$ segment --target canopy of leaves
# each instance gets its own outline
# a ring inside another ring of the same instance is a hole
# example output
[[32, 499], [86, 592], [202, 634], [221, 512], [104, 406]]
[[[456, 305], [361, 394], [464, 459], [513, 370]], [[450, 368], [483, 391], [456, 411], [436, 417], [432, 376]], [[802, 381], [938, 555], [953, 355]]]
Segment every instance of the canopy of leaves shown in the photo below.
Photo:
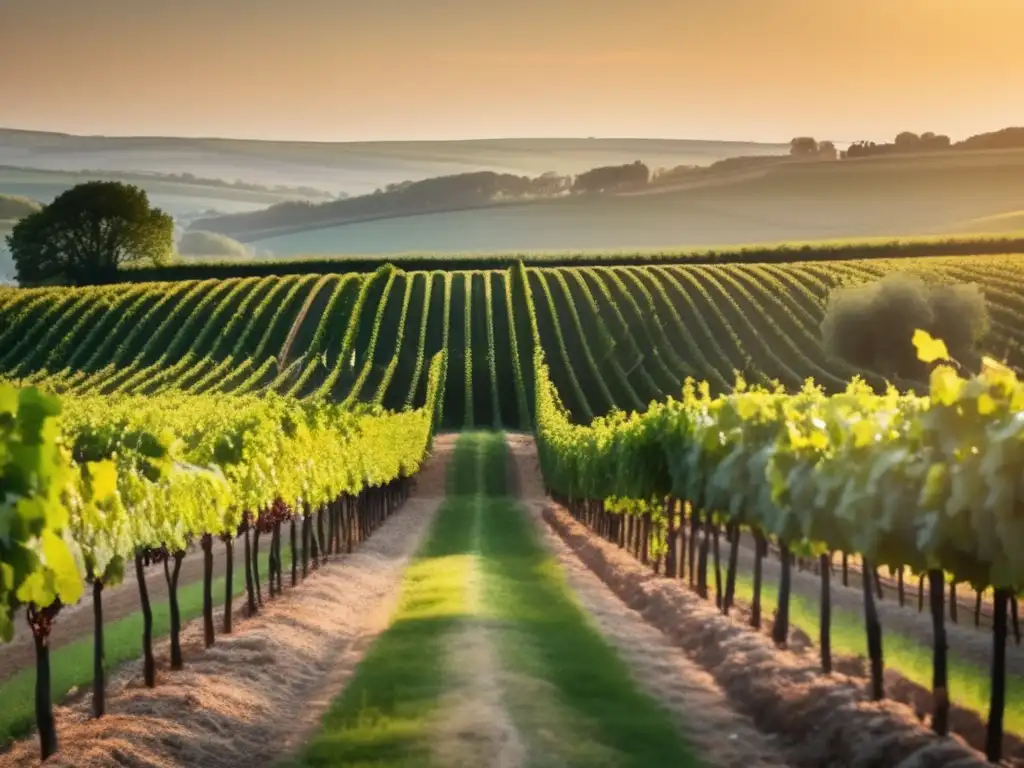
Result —
[[951, 356], [963, 365], [975, 370], [980, 363], [978, 343], [988, 330], [989, 322], [986, 302], [980, 288], [974, 284], [928, 284], [915, 275], [890, 274], [876, 283], [841, 288], [832, 292], [822, 325], [823, 342], [829, 352], [859, 367], [874, 370], [885, 375], [921, 380], [926, 378], [928, 366], [918, 358], [912, 339], [918, 328], [945, 342]]
[[597, 167], [578, 175], [575, 180], [573, 186], [573, 192], [600, 192], [642, 187], [650, 182], [650, 170], [645, 164], [638, 160], [630, 164]]
[[818, 142], [812, 137], [804, 136], [793, 138], [790, 143], [790, 154], [796, 156], [807, 156], [817, 154], [819, 150]]
[[151, 207], [146, 193], [137, 187], [116, 182], [88, 182], [69, 189], [44, 208], [23, 218], [6, 239], [16, 266], [19, 281], [24, 284], [63, 278], [81, 284], [107, 280], [122, 264], [143, 261], [160, 264], [169, 258], [173, 245], [173, 219], [161, 210]]

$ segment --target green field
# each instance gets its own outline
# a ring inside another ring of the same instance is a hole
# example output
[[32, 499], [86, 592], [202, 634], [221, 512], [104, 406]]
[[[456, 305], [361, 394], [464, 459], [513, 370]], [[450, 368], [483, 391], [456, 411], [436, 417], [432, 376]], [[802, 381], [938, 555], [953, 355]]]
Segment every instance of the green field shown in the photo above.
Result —
[[387, 267], [371, 274], [335, 274], [113, 285], [93, 288], [6, 289], [0, 295], [0, 374], [71, 393], [242, 392], [276, 391], [306, 398], [320, 393], [340, 402], [373, 401], [392, 409], [422, 402], [427, 360], [442, 348], [449, 352], [442, 423], [447, 427], [494, 426], [525, 428], [531, 424], [532, 330], [534, 320], [556, 384], [570, 410], [580, 421], [616, 409], [643, 409], [648, 402], [678, 393], [685, 377], [708, 380], [714, 392], [730, 388], [737, 370], [754, 380], [776, 379], [793, 389], [809, 376], [833, 392], [859, 372], [879, 388], [883, 380], [828, 356], [821, 345], [819, 328], [829, 292], [836, 286], [868, 282], [896, 270], [918, 273], [929, 280], [980, 283], [990, 306], [991, 329], [983, 343], [985, 353], [1024, 366], [1021, 279], [1024, 255], [756, 264], [541, 268], [443, 272], [403, 271]]

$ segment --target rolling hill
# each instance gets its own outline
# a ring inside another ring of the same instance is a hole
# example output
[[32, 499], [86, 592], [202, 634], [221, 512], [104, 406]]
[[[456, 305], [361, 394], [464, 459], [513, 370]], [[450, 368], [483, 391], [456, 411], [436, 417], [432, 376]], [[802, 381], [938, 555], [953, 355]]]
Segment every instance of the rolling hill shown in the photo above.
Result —
[[147, 137], [93, 137], [0, 129], [0, 164], [64, 171], [102, 168], [107, 170], [185, 173], [266, 184], [307, 185], [336, 193], [365, 194], [392, 183], [476, 170], [490, 170], [538, 175], [550, 170], [574, 174], [599, 165], [631, 162], [639, 158], [654, 166], [703, 165], [735, 155], [785, 154], [788, 145], [692, 140], [628, 139], [511, 139], [326, 143]]
[[701, 182], [667, 187], [653, 186], [642, 193], [580, 196], [358, 222], [250, 240], [256, 251], [279, 257], [341, 253], [373, 253], [471, 250], [480, 252], [579, 249], [629, 249], [706, 246], [775, 241], [1009, 231], [1018, 228], [1013, 214], [1024, 208], [1024, 149], [868, 158], [839, 162], [773, 163], [754, 170], [709, 176]]

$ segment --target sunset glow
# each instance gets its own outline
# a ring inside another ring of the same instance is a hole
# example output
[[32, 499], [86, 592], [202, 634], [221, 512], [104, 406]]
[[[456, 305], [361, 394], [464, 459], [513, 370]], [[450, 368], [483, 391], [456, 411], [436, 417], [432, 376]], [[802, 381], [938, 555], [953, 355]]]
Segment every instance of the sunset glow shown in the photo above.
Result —
[[1014, 0], [868, 0], [850, 5], [807, 0], [525, 0], [502, 4], [472, 0], [289, 0], [89, 0], [4, 0], [0, 8], [0, 126], [83, 133], [208, 135], [313, 140], [425, 139], [506, 136], [645, 136], [784, 141], [803, 131], [837, 140], [890, 139], [898, 130], [936, 130], [956, 137], [1024, 122], [1019, 96], [1024, 78], [1024, 3]]

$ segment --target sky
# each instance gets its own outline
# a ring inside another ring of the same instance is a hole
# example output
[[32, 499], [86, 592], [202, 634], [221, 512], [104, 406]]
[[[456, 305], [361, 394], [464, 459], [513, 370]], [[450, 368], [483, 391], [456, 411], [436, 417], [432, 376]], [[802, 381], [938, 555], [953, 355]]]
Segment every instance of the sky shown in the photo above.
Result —
[[838, 141], [889, 140], [900, 130], [935, 131], [957, 138], [1024, 122], [1024, 0], [543, 0], [0, 0], [0, 126], [85, 134], [211, 136], [328, 141], [580, 136], [782, 141], [803, 133]]

